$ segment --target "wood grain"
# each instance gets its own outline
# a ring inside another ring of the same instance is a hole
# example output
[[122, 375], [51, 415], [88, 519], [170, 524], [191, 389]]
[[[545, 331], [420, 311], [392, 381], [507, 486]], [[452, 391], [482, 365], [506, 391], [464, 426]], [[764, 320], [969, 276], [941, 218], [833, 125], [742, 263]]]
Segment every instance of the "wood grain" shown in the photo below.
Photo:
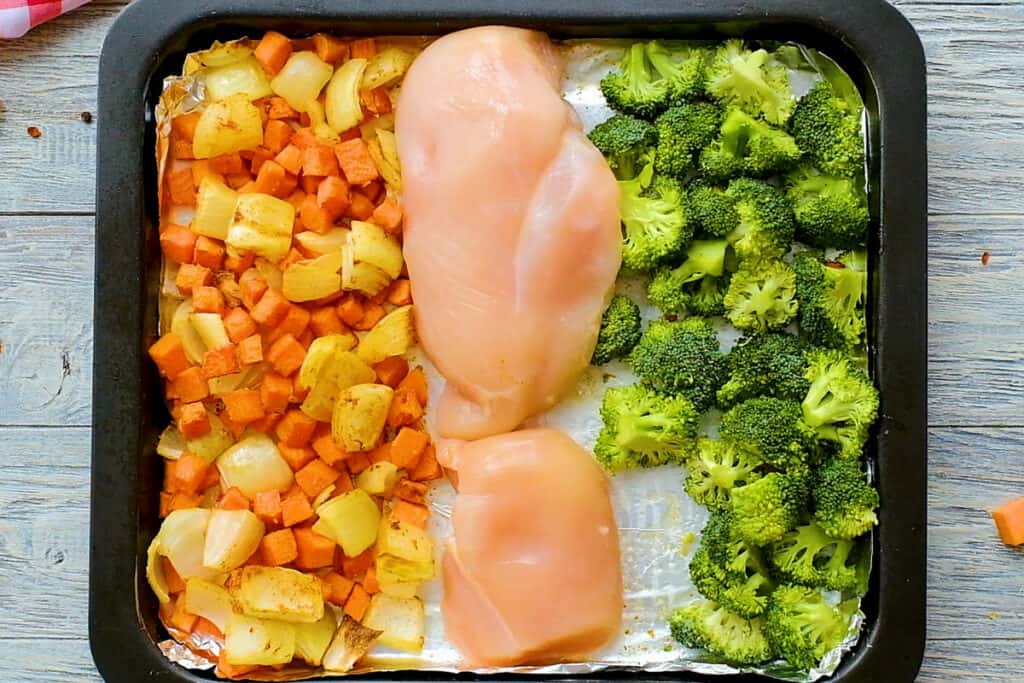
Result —
[[91, 408], [93, 239], [93, 218], [88, 216], [42, 217], [0, 216], [0, 262], [5, 282], [0, 288], [0, 346], [0, 425], [89, 425]]
[[[1024, 588], [1020, 552], [999, 545], [988, 514], [992, 507], [1024, 493], [1024, 465], [1017, 455], [1024, 447], [1024, 351], [1019, 330], [1024, 243], [1024, 193], [1019, 192], [1019, 150], [1024, 142], [1024, 92], [1018, 75], [1024, 65], [1024, 4], [1019, 0], [901, 0], [896, 3], [920, 31], [929, 61], [930, 226], [929, 255], [930, 486], [929, 493], [929, 639], [921, 682], [1021, 681], [1020, 652], [1024, 635]], [[0, 662], [16, 664], [10, 674], [27, 683], [98, 681], [87, 643], [88, 504], [91, 343], [95, 127], [80, 120], [81, 111], [94, 112], [98, 55], [104, 34], [125, 1], [94, 0], [91, 4], [0, 47], [0, 270], [4, 277], [0, 290], [0, 606]], [[43, 134], [37, 141], [26, 135], [27, 126], [38, 126]], [[992, 255], [987, 267], [980, 262], [984, 251]]]

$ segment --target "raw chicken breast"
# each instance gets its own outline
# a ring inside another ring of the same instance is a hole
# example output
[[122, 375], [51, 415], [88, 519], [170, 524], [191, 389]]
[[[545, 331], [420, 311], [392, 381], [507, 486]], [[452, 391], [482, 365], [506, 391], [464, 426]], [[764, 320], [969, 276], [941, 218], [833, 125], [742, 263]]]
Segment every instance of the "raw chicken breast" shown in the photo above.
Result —
[[443, 560], [444, 596], [442, 607], [447, 638], [460, 650], [467, 664], [475, 666], [507, 666], [581, 660], [611, 642], [620, 628], [623, 603], [618, 531], [612, 508], [608, 481], [589, 453], [560, 431], [541, 429], [515, 432], [474, 442], [441, 442], [441, 453], [446, 465], [458, 471], [458, 493], [453, 511], [454, 535]]
[[416, 305], [417, 329], [423, 348], [447, 380], [435, 424], [441, 436], [472, 439], [509, 431], [533, 415], [552, 406], [571, 389], [591, 357], [602, 313], [619, 270], [621, 251], [617, 184], [601, 155], [584, 136], [574, 111], [561, 97], [562, 60], [546, 36], [540, 33], [504, 27], [482, 27], [450, 34], [433, 43], [417, 59], [405, 77], [396, 113], [396, 132], [403, 171], [406, 220], [404, 250]]

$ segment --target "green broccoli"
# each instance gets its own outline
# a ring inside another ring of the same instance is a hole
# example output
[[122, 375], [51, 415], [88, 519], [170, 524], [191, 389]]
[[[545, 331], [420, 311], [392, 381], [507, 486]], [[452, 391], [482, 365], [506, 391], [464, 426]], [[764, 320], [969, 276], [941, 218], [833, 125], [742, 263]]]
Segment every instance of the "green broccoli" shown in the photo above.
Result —
[[617, 359], [626, 357], [636, 345], [642, 335], [640, 310], [636, 303], [625, 295], [615, 295], [603, 314], [596, 345], [591, 360], [593, 365], [603, 365]]
[[661, 114], [655, 122], [657, 129], [656, 171], [681, 179], [696, 169], [695, 155], [714, 140], [721, 124], [722, 112], [720, 107], [711, 103], [697, 102], [673, 107]]
[[876, 510], [879, 504], [879, 494], [869, 482], [857, 461], [841, 458], [830, 458], [815, 471], [812, 489], [814, 504], [814, 521], [825, 533], [834, 538], [851, 539], [867, 533], [877, 522]]
[[795, 223], [791, 204], [781, 191], [765, 181], [743, 178], [731, 181], [726, 192], [734, 201], [740, 221], [727, 237], [740, 260], [779, 258], [789, 249], [794, 237]]
[[657, 128], [651, 123], [628, 115], [616, 115], [597, 125], [589, 134], [589, 139], [605, 157], [610, 167], [620, 180], [629, 180], [638, 176], [649, 161], [649, 156], [657, 144], [658, 136]]
[[739, 403], [724, 414], [721, 425], [721, 437], [756, 453], [767, 463], [780, 469], [796, 469], [805, 467], [815, 451], [816, 433], [804, 420], [800, 403], [769, 397], [758, 397]]
[[863, 347], [866, 332], [865, 305], [867, 294], [867, 274], [864, 252], [849, 252], [838, 261], [824, 261], [821, 253], [816, 251], [805, 251], [797, 254], [794, 262], [799, 310], [799, 323], [801, 334], [813, 344], [853, 351]]
[[660, 391], [672, 394], [681, 394], [689, 399], [698, 411], [702, 412], [713, 405], [716, 393], [722, 382], [724, 370], [724, 355], [720, 352], [718, 339], [714, 329], [703, 318], [688, 318], [681, 321], [657, 320], [650, 325], [631, 354], [631, 359], [634, 371], [647, 384]]
[[764, 623], [764, 632], [774, 651], [795, 666], [806, 669], [817, 667], [825, 655], [839, 645], [849, 634], [852, 618], [857, 609], [856, 599], [834, 606], [826, 601], [819, 590], [798, 586], [779, 586], [770, 597]]
[[620, 212], [624, 233], [622, 260], [627, 269], [646, 271], [656, 268], [662, 261], [684, 249], [692, 237], [692, 230], [688, 225], [685, 204], [685, 194], [679, 182], [665, 176], [655, 175], [647, 181], [649, 174], [645, 170], [637, 178], [619, 182], [621, 199]]
[[725, 311], [724, 298], [732, 279], [732, 273], [727, 272], [721, 277], [707, 277], [696, 283], [691, 283], [684, 285], [683, 290], [689, 297], [686, 307], [692, 315], [706, 317], [723, 316]]
[[690, 454], [695, 445], [699, 415], [690, 401], [683, 396], [672, 396], [659, 393], [645, 385], [636, 385], [609, 388], [605, 393], [600, 411], [604, 424], [595, 446], [595, 456], [609, 471], [618, 471], [631, 468], [652, 467], [670, 463], [682, 463]]
[[810, 383], [810, 387], [802, 405], [803, 420], [815, 431], [820, 439], [837, 444], [840, 456], [855, 460], [859, 458], [870, 428], [877, 417], [879, 405], [878, 392], [865, 371], [849, 356], [842, 351], [831, 349], [817, 349], [806, 354], [808, 365], [805, 376]]
[[734, 488], [731, 493], [733, 511], [736, 517], [736, 529], [741, 538], [750, 543], [761, 546], [778, 541], [797, 524], [807, 510], [809, 494], [809, 475], [804, 471], [799, 470], [785, 474], [772, 473], [745, 485]]
[[711, 558], [706, 546], [701, 545], [690, 560], [689, 571], [691, 581], [700, 594], [710, 600], [717, 601], [727, 580], [728, 573], [716, 564]]
[[610, 73], [601, 80], [600, 88], [609, 105], [616, 111], [648, 119], [653, 118], [668, 106], [669, 92], [669, 81], [661, 77], [649, 60], [645, 43], [637, 42], [626, 50], [617, 70]]
[[731, 504], [730, 491], [757, 481], [761, 476], [759, 472], [760, 459], [754, 454], [726, 441], [707, 439], [698, 439], [696, 451], [687, 462], [688, 474], [684, 484], [685, 492], [698, 503], [712, 510], [728, 509]]
[[809, 523], [788, 531], [781, 540], [770, 545], [766, 550], [769, 564], [776, 575], [788, 582], [840, 591], [856, 590], [862, 580], [859, 566], [866, 556], [866, 546], [850, 539], [839, 539], [828, 536], [817, 524]]
[[700, 96], [704, 92], [706, 61], [706, 54], [703, 49], [692, 47], [675, 47], [671, 49], [658, 41], [652, 41], [646, 45], [647, 58], [654, 69], [666, 84], [669, 103], [676, 105]]
[[[741, 521], [731, 510], [719, 510], [712, 513], [702, 533], [702, 550], [707, 552], [707, 560], [714, 568], [697, 567], [700, 585], [711, 594], [704, 594], [721, 603], [729, 609], [747, 617], [755, 616], [763, 611], [769, 594], [773, 585], [759, 549], [746, 541], [739, 535]], [[717, 587], [709, 585], [715, 576], [721, 579]], [[702, 570], [706, 572], [706, 576], [700, 575]]]
[[737, 329], [745, 332], [762, 333], [783, 328], [795, 318], [797, 309], [795, 274], [791, 267], [780, 259], [768, 258], [744, 262], [733, 276], [724, 300], [725, 315]]
[[797, 105], [790, 122], [790, 129], [800, 149], [813, 159], [826, 174], [835, 176], [864, 177], [864, 142], [861, 130], [862, 107], [854, 104], [847, 98], [838, 97], [833, 88], [827, 81], [821, 81], [802, 97]]
[[829, 176], [808, 165], [804, 165], [787, 175], [787, 195], [793, 204], [798, 238], [815, 247], [849, 249], [866, 243], [869, 218], [867, 201], [862, 182], [847, 177]]
[[766, 50], [748, 51], [741, 39], [728, 40], [716, 51], [707, 68], [706, 87], [709, 94], [723, 101], [739, 107], [753, 116], [763, 116], [766, 121], [779, 125], [786, 123], [794, 111], [796, 101], [792, 92], [786, 67], [773, 61], [772, 57]]
[[687, 310], [692, 294], [684, 289], [684, 285], [700, 281], [709, 277], [717, 278], [722, 276], [725, 269], [726, 255], [729, 245], [725, 240], [710, 241], [698, 240], [692, 242], [685, 253], [685, 259], [681, 265], [675, 268], [665, 267], [658, 271], [648, 287], [648, 299], [664, 313], [682, 314]]
[[787, 133], [753, 117], [738, 109], [729, 109], [714, 141], [704, 148], [700, 156], [699, 165], [702, 173], [714, 180], [724, 180], [744, 174], [756, 176], [765, 176], [784, 171], [791, 167], [799, 160], [801, 153], [794, 139]]
[[669, 619], [670, 633], [675, 640], [688, 647], [705, 649], [710, 653], [739, 665], [750, 665], [764, 662], [772, 659], [772, 651], [763, 631], [764, 623], [762, 618], [746, 619], [728, 610], [714, 601], [701, 600], [678, 609]]
[[718, 509], [711, 513], [701, 533], [702, 547], [707, 549], [710, 558], [723, 572], [748, 576], [756, 572], [763, 572], [765, 565], [759, 548], [743, 539], [738, 532], [736, 514], [730, 509]]
[[718, 405], [725, 410], [739, 402], [759, 396], [768, 396], [800, 402], [806, 396], [810, 383], [804, 376], [807, 366], [804, 354], [808, 347], [799, 337], [782, 333], [771, 333], [746, 337], [740, 340], [726, 356], [730, 377], [717, 393]]
[[737, 202], [722, 188], [701, 183], [695, 183], [689, 188], [688, 197], [688, 206], [690, 219], [695, 231], [714, 238], [724, 238], [740, 224], [740, 218], [735, 206]]
[[760, 570], [745, 574], [725, 571], [713, 561], [706, 548], [702, 546], [694, 555], [689, 566], [690, 577], [693, 584], [704, 597], [719, 603], [727, 609], [747, 618], [755, 617], [763, 613], [767, 604], [767, 599], [775, 585], [773, 581], [764, 570]]

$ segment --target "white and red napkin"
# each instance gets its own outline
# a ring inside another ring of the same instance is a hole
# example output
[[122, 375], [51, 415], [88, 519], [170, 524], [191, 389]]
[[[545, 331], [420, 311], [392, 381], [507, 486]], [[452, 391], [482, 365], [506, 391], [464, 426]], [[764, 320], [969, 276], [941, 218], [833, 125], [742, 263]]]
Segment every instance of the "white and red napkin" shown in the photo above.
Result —
[[0, 39], [7, 39], [20, 37], [32, 28], [48, 20], [85, 4], [90, 0], [0, 0]]

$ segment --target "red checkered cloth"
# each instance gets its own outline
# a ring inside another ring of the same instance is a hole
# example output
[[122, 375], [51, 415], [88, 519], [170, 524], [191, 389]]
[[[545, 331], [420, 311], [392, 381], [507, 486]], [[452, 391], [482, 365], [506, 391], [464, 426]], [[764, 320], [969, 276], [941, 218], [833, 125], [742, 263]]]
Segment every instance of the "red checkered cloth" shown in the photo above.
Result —
[[0, 0], [0, 39], [16, 38], [23, 35], [32, 28], [46, 21], [87, 3], [90, 0]]

